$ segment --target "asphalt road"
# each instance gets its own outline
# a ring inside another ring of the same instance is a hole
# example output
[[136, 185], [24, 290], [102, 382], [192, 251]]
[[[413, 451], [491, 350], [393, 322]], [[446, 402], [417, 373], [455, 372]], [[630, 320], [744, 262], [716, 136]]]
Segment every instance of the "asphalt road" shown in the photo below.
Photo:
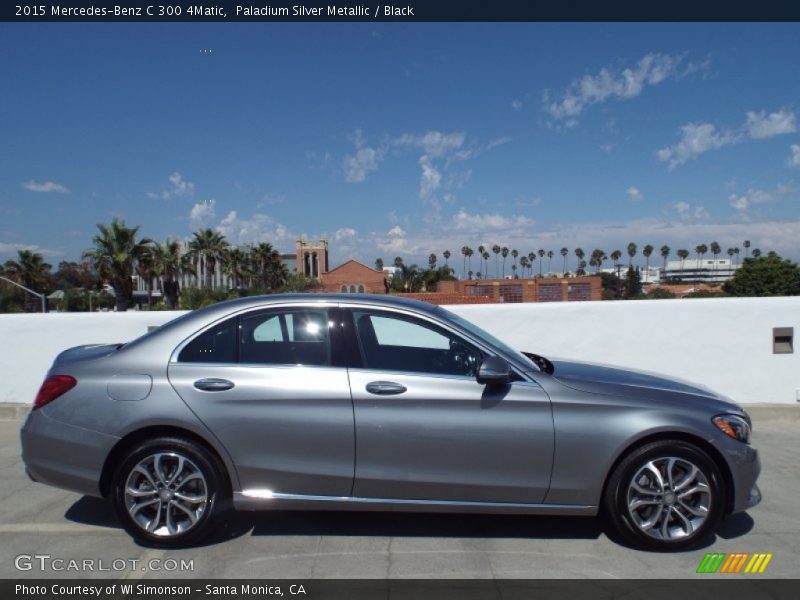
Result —
[[[18, 420], [0, 422], [0, 578], [127, 577], [132, 579], [169, 577], [254, 578], [656, 578], [728, 577], [732, 575], [695, 575], [695, 570], [706, 552], [770, 552], [775, 554], [763, 577], [797, 577], [800, 564], [800, 477], [796, 459], [800, 454], [800, 422], [756, 421], [753, 443], [761, 452], [763, 468], [760, 484], [765, 499], [756, 509], [728, 519], [717, 537], [706, 548], [675, 554], [656, 554], [629, 549], [609, 538], [600, 519], [512, 516], [432, 515], [390, 513], [290, 512], [260, 513], [235, 517], [216, 540], [201, 548], [167, 552], [139, 547], [118, 526], [112, 512], [105, 502], [30, 482], [24, 474], [19, 457]], [[93, 569], [71, 570], [70, 559], [94, 561]], [[64, 563], [52, 563], [70, 570], [54, 570], [49, 560], [64, 559]], [[50, 559], [16, 558], [49, 554]], [[102, 560], [107, 571], [96, 570]], [[179, 571], [181, 561], [192, 563]]]

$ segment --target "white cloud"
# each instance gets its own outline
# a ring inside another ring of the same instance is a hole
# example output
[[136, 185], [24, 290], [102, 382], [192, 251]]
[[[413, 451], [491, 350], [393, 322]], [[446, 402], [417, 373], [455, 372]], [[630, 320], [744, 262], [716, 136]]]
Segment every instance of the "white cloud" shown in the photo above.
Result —
[[673, 169], [711, 150], [738, 143], [746, 139], [763, 139], [796, 131], [796, 119], [793, 112], [784, 109], [771, 113], [750, 111], [746, 113], [746, 122], [736, 130], [718, 129], [714, 124], [701, 122], [686, 124], [680, 128], [681, 138], [677, 143], [659, 150], [655, 153], [658, 159], [669, 164], [669, 168]]
[[671, 207], [681, 221], [693, 220], [691, 219], [700, 220], [707, 219], [711, 216], [706, 208], [702, 206], [694, 206], [684, 201], [679, 201], [671, 205]]
[[342, 242], [352, 240], [357, 235], [357, 231], [352, 228], [341, 228], [336, 231], [334, 235], [334, 239], [338, 242]]
[[65, 193], [69, 192], [68, 188], [60, 184], [49, 181], [38, 182], [30, 180], [21, 184], [24, 189], [34, 192], [43, 193], [48, 193], [52, 192], [61, 193]]
[[160, 192], [147, 192], [147, 196], [154, 199], [159, 197], [165, 200], [175, 197], [189, 197], [194, 195], [195, 187], [194, 183], [184, 179], [181, 174], [177, 172], [173, 172], [168, 178], [168, 185], [163, 188]]
[[194, 204], [190, 212], [189, 219], [190, 228], [194, 231], [208, 227], [215, 218], [216, 217], [215, 208], [216, 200], [212, 198]]
[[511, 106], [514, 111], [520, 111], [523, 107], [523, 102], [517, 99], [515, 99], [511, 101]]
[[403, 237], [407, 234], [406, 233], [400, 226], [393, 226], [387, 233], [388, 236], [393, 237]]
[[754, 188], [750, 188], [743, 194], [731, 194], [729, 197], [729, 204], [738, 211], [742, 212], [746, 211], [754, 205], [771, 203], [779, 201], [782, 197], [793, 192], [794, 188], [790, 185], [786, 184], [777, 185], [774, 191], [770, 191]]
[[706, 123], [690, 123], [681, 127], [681, 139], [675, 144], [658, 150], [656, 154], [659, 160], [669, 163], [669, 168], [673, 169], [711, 150], [735, 143], [739, 140], [739, 136], [731, 131], [719, 131], [714, 124]]
[[419, 159], [419, 163], [422, 169], [422, 174], [421, 178], [419, 195], [421, 199], [426, 200], [430, 199], [440, 186], [442, 177], [441, 172], [434, 167], [430, 159], [426, 154]]
[[677, 79], [706, 67], [706, 63], [690, 63], [681, 69], [682, 57], [658, 53], [651, 53], [642, 57], [634, 66], [621, 69], [614, 67], [603, 67], [596, 75], [586, 75], [573, 81], [562, 94], [553, 101], [549, 92], [545, 92], [544, 101], [546, 112], [566, 126], [573, 127], [577, 124], [577, 118], [588, 106], [604, 102], [610, 99], [626, 100], [638, 97], [647, 86], [654, 86], [668, 79]]
[[383, 151], [372, 147], [367, 144], [360, 129], [356, 131], [352, 137], [352, 140], [356, 148], [356, 153], [345, 156], [343, 166], [345, 180], [352, 183], [359, 183], [364, 182], [369, 172], [377, 171], [380, 162], [383, 160]]
[[800, 167], [800, 144], [794, 144], [790, 146], [791, 154], [789, 161], [790, 166], [796, 167]]
[[797, 130], [795, 114], [788, 109], [784, 109], [768, 114], [764, 111], [747, 113], [746, 129], [749, 136], [754, 139], [762, 139], [784, 134], [792, 133]]
[[422, 148], [425, 154], [435, 158], [440, 157], [452, 150], [461, 148], [464, 144], [465, 140], [465, 134], [461, 132], [445, 133], [433, 130], [420, 135], [416, 135], [408, 133], [402, 135], [394, 141], [396, 145], [405, 146], [414, 146]]
[[629, 199], [634, 202], [639, 202], [643, 200], [644, 196], [642, 192], [635, 186], [630, 186], [626, 192]]
[[230, 211], [226, 217], [214, 228], [226, 237], [231, 244], [240, 245], [251, 243], [256, 244], [266, 241], [278, 248], [286, 248], [293, 247], [298, 236], [290, 232], [288, 228], [268, 215], [257, 213], [245, 218], [240, 218], [237, 211]]
[[508, 136], [504, 136], [491, 140], [486, 144], [486, 150], [489, 150], [499, 146], [504, 145], [512, 141], [512, 138]]
[[452, 226], [456, 231], [471, 232], [477, 234], [483, 232], [488, 232], [502, 230], [507, 230], [510, 235], [516, 231], [518, 232], [531, 227], [535, 224], [534, 220], [527, 217], [518, 215], [514, 216], [505, 216], [497, 213], [491, 214], [471, 214], [462, 209], [453, 217]]

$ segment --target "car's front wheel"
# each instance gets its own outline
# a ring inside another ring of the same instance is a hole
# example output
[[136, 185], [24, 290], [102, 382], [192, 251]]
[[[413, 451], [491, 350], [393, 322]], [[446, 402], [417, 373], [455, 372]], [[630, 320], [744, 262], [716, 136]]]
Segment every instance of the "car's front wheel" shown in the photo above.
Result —
[[225, 480], [219, 460], [203, 446], [189, 440], [165, 437], [146, 441], [133, 447], [128, 451], [116, 470], [112, 490], [112, 499], [116, 512], [126, 531], [143, 544], [155, 547], [177, 547], [195, 544], [210, 533], [214, 515], [218, 510]]
[[680, 550], [697, 544], [714, 532], [724, 513], [725, 489], [719, 468], [707, 454], [693, 444], [678, 440], [662, 440], [645, 445], [634, 450], [620, 462], [609, 479], [604, 499], [606, 512], [618, 532], [630, 543], [638, 547], [656, 550]]

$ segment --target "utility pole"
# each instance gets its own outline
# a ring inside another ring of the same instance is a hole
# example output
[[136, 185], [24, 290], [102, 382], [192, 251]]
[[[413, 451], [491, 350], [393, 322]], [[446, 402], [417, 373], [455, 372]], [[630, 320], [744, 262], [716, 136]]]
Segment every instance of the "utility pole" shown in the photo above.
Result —
[[31, 294], [40, 298], [42, 306], [42, 312], [45, 313], [47, 312], [46, 303], [46, 295], [43, 293], [39, 293], [24, 286], [10, 279], [0, 275], [0, 279], [1, 279]]

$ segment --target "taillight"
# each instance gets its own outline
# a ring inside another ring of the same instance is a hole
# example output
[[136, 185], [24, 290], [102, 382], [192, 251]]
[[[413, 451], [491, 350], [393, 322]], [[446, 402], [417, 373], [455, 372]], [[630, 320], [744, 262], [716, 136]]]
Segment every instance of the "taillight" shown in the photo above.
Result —
[[44, 380], [41, 386], [34, 402], [32, 410], [41, 408], [73, 388], [78, 383], [74, 377], [66, 375], [53, 375]]

